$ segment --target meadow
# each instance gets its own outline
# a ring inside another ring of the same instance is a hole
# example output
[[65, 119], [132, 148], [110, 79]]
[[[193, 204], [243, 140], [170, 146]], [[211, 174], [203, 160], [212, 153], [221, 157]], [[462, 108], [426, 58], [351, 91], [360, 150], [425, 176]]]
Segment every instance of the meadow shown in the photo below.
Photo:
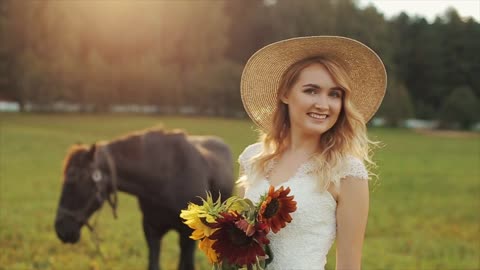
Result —
[[[109, 208], [105, 207], [98, 216], [97, 230], [101, 240], [100, 248], [103, 255], [99, 255], [87, 229], [82, 230], [82, 240], [77, 245], [64, 245], [56, 237], [53, 224], [62, 184], [62, 161], [70, 145], [80, 142], [89, 144], [101, 140], [108, 140], [132, 131], [162, 125], [168, 129], [181, 128], [192, 134], [212, 134], [222, 137], [230, 146], [236, 158], [245, 146], [255, 141], [257, 135], [250, 121], [218, 118], [145, 116], [131, 115], [60, 115], [38, 114], [0, 114], [0, 270], [56, 269], [60, 270], [147, 269], [147, 249], [143, 236], [140, 213], [135, 198], [127, 194], [119, 194], [118, 220], [114, 220]], [[373, 180], [370, 185], [370, 210], [364, 248], [362, 269], [385, 269], [394, 270], [417, 269], [466, 270], [480, 269], [480, 136], [450, 137], [421, 134], [408, 130], [370, 128], [370, 137], [385, 144], [376, 154], [378, 180]], [[176, 269], [178, 258], [178, 235], [171, 231], [163, 241], [161, 263], [164, 270]], [[196, 255], [197, 270], [210, 269], [205, 256], [197, 250]], [[328, 256], [327, 270], [335, 269], [335, 246]]]

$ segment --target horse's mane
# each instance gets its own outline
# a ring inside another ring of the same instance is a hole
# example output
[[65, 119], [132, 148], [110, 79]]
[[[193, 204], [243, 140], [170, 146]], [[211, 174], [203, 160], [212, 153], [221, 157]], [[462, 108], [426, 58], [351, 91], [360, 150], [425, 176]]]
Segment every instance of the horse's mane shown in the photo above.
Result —
[[71, 146], [70, 147], [67, 152], [66, 156], [63, 161], [63, 168], [62, 170], [64, 174], [66, 173], [67, 165], [77, 156], [82, 152], [84, 152], [88, 151], [89, 147], [88, 145], [78, 143]]
[[[134, 143], [135, 139], [139, 139], [143, 136], [148, 133], [157, 133], [167, 135], [179, 135], [183, 136], [187, 135], [185, 131], [180, 129], [167, 130], [162, 127], [164, 126], [154, 126], [154, 127], [133, 131], [119, 136], [109, 141], [99, 141], [94, 144], [98, 146], [109, 144], [122, 144], [126, 147], [130, 146]], [[86, 144], [78, 143], [71, 146], [68, 150], [66, 156], [63, 161], [63, 174], [65, 175], [67, 167], [71, 162], [75, 163], [80, 162], [81, 157], [79, 156], [83, 153], [86, 154], [89, 150], [91, 146]]]

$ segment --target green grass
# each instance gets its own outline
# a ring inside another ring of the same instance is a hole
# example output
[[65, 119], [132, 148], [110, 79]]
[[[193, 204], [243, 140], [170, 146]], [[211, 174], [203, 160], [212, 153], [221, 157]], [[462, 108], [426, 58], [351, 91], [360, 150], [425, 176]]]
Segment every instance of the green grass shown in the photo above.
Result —
[[[147, 248], [143, 238], [140, 215], [135, 198], [124, 193], [119, 196], [119, 220], [113, 220], [111, 211], [106, 207], [100, 213], [97, 227], [102, 241], [101, 248], [104, 258], [99, 257], [87, 230], [82, 230], [82, 240], [77, 245], [63, 245], [56, 237], [53, 227], [53, 222], [61, 188], [61, 173], [62, 161], [69, 146], [77, 142], [91, 143], [100, 140], [108, 140], [131, 131], [142, 129], [161, 124], [169, 129], [180, 128], [191, 134], [213, 134], [222, 137], [231, 147], [236, 157], [246, 145], [255, 141], [256, 135], [250, 121], [213, 118], [161, 117], [121, 115], [82, 115], [0, 114], [0, 270], [31, 269], [146, 269]], [[386, 146], [377, 151], [376, 160], [379, 166], [377, 172], [379, 179], [375, 185], [371, 184], [371, 205], [363, 255], [363, 269], [480, 269], [480, 137], [460, 138], [446, 138], [416, 134], [406, 130], [372, 129], [370, 136], [383, 142]], [[164, 269], [176, 269], [178, 258], [178, 235], [171, 231], [163, 241], [161, 264]], [[197, 269], [210, 269], [204, 255], [197, 251], [196, 256]], [[327, 270], [335, 269], [335, 253], [333, 247], [328, 258]]]

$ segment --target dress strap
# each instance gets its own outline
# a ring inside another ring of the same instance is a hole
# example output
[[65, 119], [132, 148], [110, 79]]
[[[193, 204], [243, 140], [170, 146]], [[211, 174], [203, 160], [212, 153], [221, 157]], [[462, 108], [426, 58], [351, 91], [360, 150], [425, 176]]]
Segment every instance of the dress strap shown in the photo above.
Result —
[[351, 156], [347, 156], [345, 160], [340, 165], [336, 171], [335, 169], [334, 179], [335, 181], [339, 181], [344, 178], [348, 176], [351, 176], [360, 179], [364, 180], [368, 180], [369, 178], [368, 172], [363, 162], [358, 158]]

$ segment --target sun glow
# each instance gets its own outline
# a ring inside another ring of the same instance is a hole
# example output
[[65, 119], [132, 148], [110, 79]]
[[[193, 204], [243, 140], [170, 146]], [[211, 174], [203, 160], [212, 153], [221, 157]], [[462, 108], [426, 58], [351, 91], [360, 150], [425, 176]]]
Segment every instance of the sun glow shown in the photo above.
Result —
[[68, 2], [67, 5], [71, 4], [72, 8], [71, 12], [76, 13], [81, 16], [86, 25], [90, 25], [92, 31], [99, 27], [111, 30], [131, 30], [137, 28], [137, 29], [148, 26], [155, 18], [158, 13], [159, 3], [156, 1], [141, 1], [143, 2], [128, 0], [108, 0], [106, 1], [88, 1]]
[[109, 0], [99, 1], [86, 0], [88, 1], [63, 1], [53, 2], [52, 6], [56, 6], [57, 10], [64, 14], [64, 23], [61, 32], [54, 33], [59, 35], [72, 34], [82, 37], [82, 41], [89, 46], [96, 48], [107, 53], [125, 56], [145, 51], [155, 43], [153, 40], [156, 34], [162, 26], [165, 9], [162, 7], [166, 4], [162, 1]]

